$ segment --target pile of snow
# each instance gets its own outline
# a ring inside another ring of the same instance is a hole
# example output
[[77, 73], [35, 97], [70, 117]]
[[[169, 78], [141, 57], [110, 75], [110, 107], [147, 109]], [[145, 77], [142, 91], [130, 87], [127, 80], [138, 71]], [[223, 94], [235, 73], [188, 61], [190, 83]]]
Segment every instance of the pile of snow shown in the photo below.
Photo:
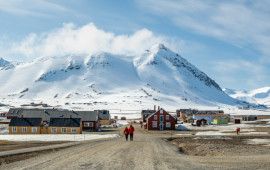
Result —
[[225, 136], [207, 136], [205, 137], [197, 137], [193, 139], [232, 139], [232, 138]]
[[[239, 128], [240, 128], [240, 134], [243, 135], [256, 135], [254, 134], [262, 135], [266, 135], [269, 133], [267, 132], [256, 132], [256, 130], [252, 128], [265, 127], [266, 127], [270, 128], [270, 124], [237, 124], [219, 125], [209, 125], [201, 127], [191, 126], [193, 125], [188, 124], [184, 124], [180, 126], [182, 126], [188, 128], [186, 129], [195, 130], [201, 131], [200, 130], [202, 131], [200, 132], [193, 133], [193, 135], [208, 136], [216, 135], [223, 136], [232, 135], [236, 135], [236, 129]], [[176, 134], [179, 135], [188, 135], [186, 134]]]
[[79, 141], [90, 140], [99, 139], [112, 138], [116, 138], [121, 136], [114, 134], [98, 135], [100, 134], [73, 134], [75, 135], [69, 134], [40, 134], [32, 135], [28, 134], [30, 135], [0, 135], [0, 140], [17, 141]]
[[270, 146], [270, 139], [248, 139], [247, 142], [249, 144], [254, 144], [254, 145], [258, 144], [262, 145], [261, 144], [263, 145]]
[[[6, 124], [0, 124], [0, 134], [8, 134], [9, 132], [9, 126]], [[1, 141], [1, 137], [0, 139]]]

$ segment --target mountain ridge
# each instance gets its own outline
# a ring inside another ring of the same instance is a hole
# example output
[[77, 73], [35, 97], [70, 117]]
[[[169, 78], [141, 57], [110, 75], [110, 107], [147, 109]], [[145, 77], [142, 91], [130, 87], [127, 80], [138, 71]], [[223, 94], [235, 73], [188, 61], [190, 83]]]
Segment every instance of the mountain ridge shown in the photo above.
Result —
[[99, 105], [105, 107], [147, 108], [151, 108], [155, 104], [179, 107], [183, 105], [187, 107], [204, 106], [216, 107], [229, 105], [230, 106], [236, 106], [240, 105], [247, 106], [250, 104], [232, 98], [223, 92], [217, 83], [178, 54], [173, 52], [162, 44], [157, 44], [143, 54], [131, 59], [127, 57], [104, 52], [97, 53], [92, 55], [88, 54], [80, 55], [67, 55], [63, 57], [53, 57], [39, 58], [31, 62], [20, 64], [11, 69], [0, 71], [2, 88], [0, 90], [0, 98], [16, 100], [36, 100], [48, 102], [63, 103], [71, 105], [73, 103], [87, 103], [91, 106]]

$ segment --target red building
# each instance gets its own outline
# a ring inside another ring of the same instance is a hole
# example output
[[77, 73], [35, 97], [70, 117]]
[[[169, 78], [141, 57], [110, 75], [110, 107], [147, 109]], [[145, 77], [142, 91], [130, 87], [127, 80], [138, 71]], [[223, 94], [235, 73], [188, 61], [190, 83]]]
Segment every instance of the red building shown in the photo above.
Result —
[[172, 116], [167, 112], [163, 109], [161, 107], [161, 109], [149, 116], [147, 120], [147, 129], [150, 130], [175, 130], [175, 125], [176, 121], [174, 117]]

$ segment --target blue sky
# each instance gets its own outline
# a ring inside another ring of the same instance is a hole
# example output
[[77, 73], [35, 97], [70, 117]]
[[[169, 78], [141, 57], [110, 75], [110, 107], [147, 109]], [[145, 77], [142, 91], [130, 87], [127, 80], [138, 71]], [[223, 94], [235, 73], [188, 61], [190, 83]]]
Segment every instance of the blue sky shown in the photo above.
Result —
[[141, 53], [146, 49], [157, 43], [163, 43], [167, 46], [181, 55], [212, 78], [223, 88], [243, 89], [247, 90], [261, 87], [270, 86], [270, 0], [233, 0], [229, 1], [201, 0], [116, 0], [68, 0], [10, 0], [8, 1], [0, 1], [0, 56], [7, 60], [30, 61], [41, 56], [58, 56], [73, 53], [77, 54], [104, 51], [120, 54], [135, 56]]

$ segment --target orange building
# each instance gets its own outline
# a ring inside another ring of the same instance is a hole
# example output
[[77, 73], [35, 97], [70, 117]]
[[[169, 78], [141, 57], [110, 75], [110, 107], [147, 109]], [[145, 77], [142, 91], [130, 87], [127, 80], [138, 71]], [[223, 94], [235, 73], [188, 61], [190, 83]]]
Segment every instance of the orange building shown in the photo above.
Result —
[[42, 121], [42, 119], [40, 118], [12, 118], [9, 124], [9, 134], [39, 134], [41, 133], [40, 128]]

